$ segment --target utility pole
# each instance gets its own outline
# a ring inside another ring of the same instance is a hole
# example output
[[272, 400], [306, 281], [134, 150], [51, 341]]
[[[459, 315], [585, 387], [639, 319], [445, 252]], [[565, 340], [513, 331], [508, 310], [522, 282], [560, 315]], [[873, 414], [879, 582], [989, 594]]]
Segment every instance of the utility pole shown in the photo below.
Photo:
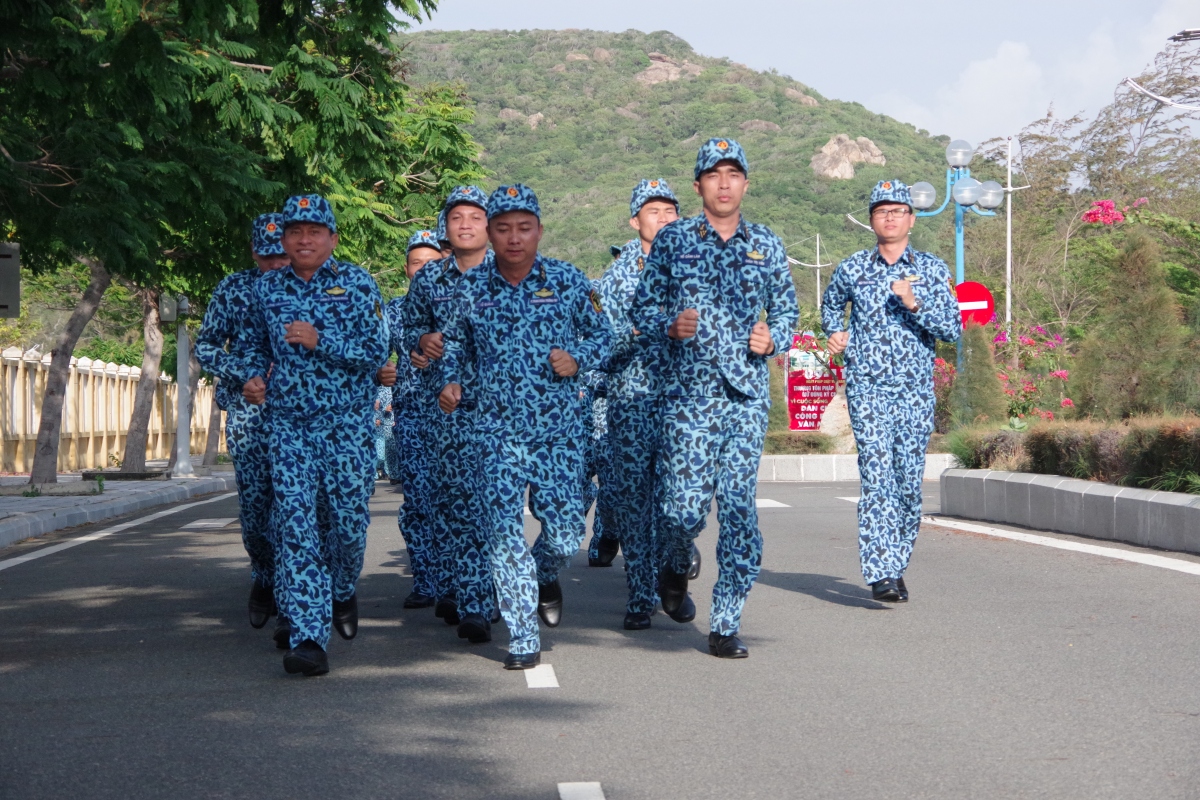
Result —
[[1005, 290], [1005, 330], [1011, 337], [1012, 329], [1011, 319], [1012, 297], [1012, 196], [1015, 191], [1030, 188], [1030, 186], [1012, 187], [1012, 135], [1007, 137], [1007, 177], [1005, 191], [1006, 221], [1006, 267]]
[[833, 266], [832, 263], [822, 264], [820, 250], [820, 236], [818, 232], [815, 237], [816, 241], [816, 261], [812, 264], [808, 264], [790, 259], [793, 263], [810, 268], [816, 268], [816, 286], [815, 299], [816, 307], [819, 311], [821, 307], [821, 271], [822, 267]]

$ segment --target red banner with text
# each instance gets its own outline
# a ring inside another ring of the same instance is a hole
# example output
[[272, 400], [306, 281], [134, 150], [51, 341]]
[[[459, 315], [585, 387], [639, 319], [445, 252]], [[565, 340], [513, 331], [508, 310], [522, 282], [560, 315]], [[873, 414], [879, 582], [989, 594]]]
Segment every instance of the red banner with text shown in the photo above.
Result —
[[821, 348], [812, 334], [795, 334], [792, 347], [788, 353], [786, 386], [790, 431], [819, 431], [822, 416], [826, 408], [835, 396], [839, 385], [843, 382], [842, 366], [830, 365], [831, 355]]

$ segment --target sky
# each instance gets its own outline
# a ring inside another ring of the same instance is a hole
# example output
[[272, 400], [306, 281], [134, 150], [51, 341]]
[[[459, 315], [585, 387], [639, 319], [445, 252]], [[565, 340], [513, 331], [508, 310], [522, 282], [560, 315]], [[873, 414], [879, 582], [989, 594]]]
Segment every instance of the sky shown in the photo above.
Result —
[[1117, 83], [1142, 72], [1171, 35], [1185, 28], [1200, 28], [1200, 0], [1014, 0], [1001, 4], [952, 0], [859, 1], [854, 5], [803, 0], [611, 0], [524, 0], [517, 2], [442, 0], [432, 19], [413, 26], [413, 30], [519, 29], [668, 30], [689, 42], [700, 55], [729, 58], [762, 71], [773, 68], [833, 99], [852, 101], [932, 132], [978, 143], [991, 137], [1014, 135], [1053, 106], [1057, 115], [1093, 114], [1111, 100]]

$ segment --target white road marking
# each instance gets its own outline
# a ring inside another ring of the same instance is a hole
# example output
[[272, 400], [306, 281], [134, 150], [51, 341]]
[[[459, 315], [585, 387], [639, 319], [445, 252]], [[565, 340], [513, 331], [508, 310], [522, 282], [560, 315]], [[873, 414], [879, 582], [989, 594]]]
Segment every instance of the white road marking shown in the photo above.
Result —
[[219, 529], [224, 528], [240, 520], [236, 518], [208, 518], [193, 521], [182, 526], [180, 530], [196, 530]]
[[790, 508], [789, 505], [771, 499], [761, 498], [756, 498], [756, 508]]
[[532, 516], [531, 510], [526, 506], [523, 511], [525, 517], [526, 516]]
[[1193, 562], [1156, 555], [1088, 544], [962, 522], [933, 516], [922, 516], [922, 522], [943, 527], [1050, 547], [1127, 561], [1200, 576], [1200, 563]]
[[192, 508], [236, 496], [236, 492], [228, 492], [209, 499], [187, 504], [155, 513], [124, 523], [118, 524], [97, 532], [85, 535], [51, 546], [40, 549], [28, 554], [5, 560], [0, 562], [0, 571], [15, 566], [126, 530], [132, 527]]
[[531, 669], [524, 670], [528, 688], [534, 689], [553, 688], [560, 688], [553, 666], [550, 664], [543, 663]]
[[836, 498], [838, 499], [850, 502], [858, 503], [861, 497], [858, 496], [845, 496]]
[[606, 800], [600, 782], [571, 782], [558, 784], [559, 800]]

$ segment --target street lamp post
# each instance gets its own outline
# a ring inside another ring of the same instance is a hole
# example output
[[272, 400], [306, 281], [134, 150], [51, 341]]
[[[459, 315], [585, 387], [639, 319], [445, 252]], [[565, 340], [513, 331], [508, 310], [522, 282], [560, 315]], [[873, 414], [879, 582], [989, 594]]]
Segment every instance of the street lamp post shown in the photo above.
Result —
[[974, 155], [974, 148], [964, 140], [953, 140], [947, 148], [946, 156], [949, 166], [946, 173], [946, 195], [942, 205], [930, 212], [936, 201], [936, 189], [932, 184], [922, 181], [911, 186], [911, 195], [918, 217], [936, 216], [944, 211], [953, 198], [955, 208], [955, 259], [956, 263], [955, 284], [964, 283], [964, 218], [968, 210], [980, 216], [995, 216], [993, 209], [999, 207], [1004, 200], [1005, 189], [994, 181], [981, 182], [971, 177], [968, 166]]
[[190, 439], [191, 417], [190, 386], [190, 348], [186, 323], [186, 317], [191, 307], [186, 296], [179, 296], [177, 308], [178, 317], [177, 336], [177, 423], [175, 464], [172, 477], [194, 477], [195, 473], [190, 460]]

